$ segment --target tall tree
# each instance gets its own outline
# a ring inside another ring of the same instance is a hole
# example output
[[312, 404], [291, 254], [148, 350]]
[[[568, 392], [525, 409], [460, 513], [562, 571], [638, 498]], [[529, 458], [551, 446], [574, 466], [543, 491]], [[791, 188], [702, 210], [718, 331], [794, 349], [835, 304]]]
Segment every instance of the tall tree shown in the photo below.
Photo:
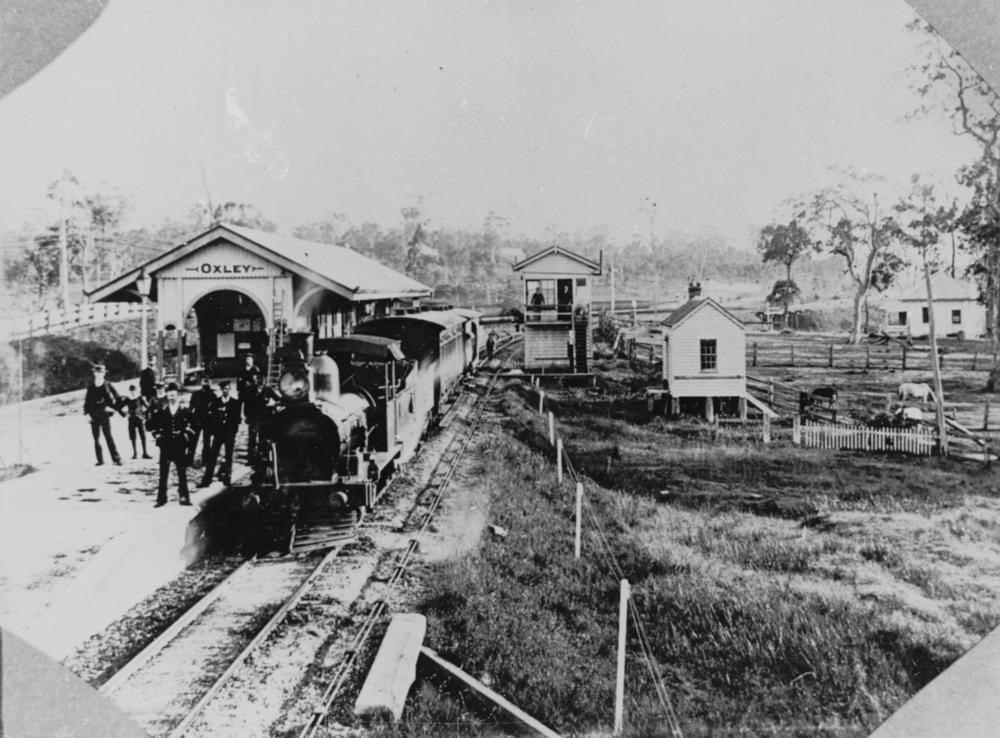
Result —
[[[864, 306], [870, 290], [879, 278], [888, 285], [894, 275], [892, 265], [901, 263], [892, 251], [897, 238], [898, 229], [889, 209], [880, 205], [876, 188], [882, 183], [880, 178], [869, 175], [863, 176], [849, 171], [847, 182], [821, 190], [805, 203], [804, 211], [812, 229], [821, 235], [821, 248], [842, 259], [846, 273], [853, 286], [852, 323], [849, 339], [852, 343], [859, 343], [864, 333]], [[871, 194], [863, 196], [857, 193], [867, 189]]]
[[[913, 112], [913, 116], [944, 113], [952, 121], [954, 132], [975, 142], [979, 153], [977, 160], [959, 170], [958, 181], [972, 190], [972, 202], [959, 220], [959, 226], [970, 239], [969, 245], [977, 252], [977, 268], [985, 287], [983, 296], [987, 306], [989, 322], [988, 332], [993, 344], [995, 354], [1000, 345], [1000, 309], [998, 305], [1000, 277], [1000, 234], [994, 224], [1000, 222], [1000, 96], [981, 76], [922, 19], [917, 19], [908, 26], [922, 38], [923, 59], [910, 69], [914, 89], [921, 97], [921, 105]], [[1000, 362], [991, 368], [989, 386], [994, 387], [1000, 377]]]
[[292, 232], [295, 237], [317, 242], [337, 245], [341, 243], [348, 228], [347, 217], [341, 213], [333, 212], [327, 216], [318, 220], [295, 227]]
[[773, 262], [782, 264], [786, 271], [784, 287], [779, 290], [777, 284], [772, 294], [779, 292], [778, 298], [783, 305], [786, 322], [791, 300], [800, 291], [792, 280], [791, 273], [793, 263], [815, 246], [809, 234], [794, 218], [787, 224], [770, 224], [761, 230], [758, 241], [758, 249], [765, 263]]
[[898, 214], [896, 224], [901, 241], [919, 252], [922, 264], [927, 293], [927, 303], [932, 370], [934, 375], [936, 406], [936, 416], [940, 441], [939, 452], [947, 448], [946, 437], [947, 430], [943, 409], [943, 392], [937, 353], [936, 330], [931, 277], [932, 266], [936, 266], [938, 245], [941, 234], [953, 230], [956, 213], [955, 205], [947, 207], [938, 202], [933, 186], [914, 176], [910, 193], [898, 202], [895, 208]]
[[275, 231], [275, 224], [264, 216], [256, 206], [248, 203], [238, 203], [234, 201], [228, 201], [214, 206], [211, 219], [208, 218], [208, 210], [203, 202], [192, 206], [188, 216], [194, 231], [206, 229], [210, 226], [218, 223], [229, 224], [271, 232]]

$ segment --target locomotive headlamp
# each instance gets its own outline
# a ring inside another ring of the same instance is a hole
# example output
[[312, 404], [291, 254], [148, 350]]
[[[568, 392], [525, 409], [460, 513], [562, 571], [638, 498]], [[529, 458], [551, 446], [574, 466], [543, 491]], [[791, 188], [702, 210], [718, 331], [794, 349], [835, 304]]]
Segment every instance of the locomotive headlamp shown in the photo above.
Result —
[[283, 398], [290, 401], [302, 401], [308, 398], [310, 389], [308, 373], [303, 371], [287, 371], [279, 378], [279, 391]]

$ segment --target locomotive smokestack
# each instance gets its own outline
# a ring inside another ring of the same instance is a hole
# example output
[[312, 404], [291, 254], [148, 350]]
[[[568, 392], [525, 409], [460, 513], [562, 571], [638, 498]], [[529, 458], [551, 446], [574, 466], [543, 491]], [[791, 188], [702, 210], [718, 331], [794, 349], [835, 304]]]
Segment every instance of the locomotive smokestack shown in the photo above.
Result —
[[309, 367], [312, 378], [313, 391], [316, 399], [328, 402], [335, 402], [340, 399], [339, 370], [335, 361], [327, 355], [320, 355], [312, 358], [309, 362]]

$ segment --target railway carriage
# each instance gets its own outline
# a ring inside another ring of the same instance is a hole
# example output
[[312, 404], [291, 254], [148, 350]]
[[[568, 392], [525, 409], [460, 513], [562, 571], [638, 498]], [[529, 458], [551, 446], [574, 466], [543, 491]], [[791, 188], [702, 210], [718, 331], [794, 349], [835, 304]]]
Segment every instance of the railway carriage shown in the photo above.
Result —
[[431, 382], [432, 394], [420, 398], [429, 412], [427, 419], [429, 425], [441, 416], [443, 403], [455, 392], [464, 376], [476, 367], [478, 348], [478, 311], [447, 309], [397, 315], [366, 322], [356, 326], [356, 334], [381, 336], [398, 340], [406, 357], [417, 362], [420, 374]]

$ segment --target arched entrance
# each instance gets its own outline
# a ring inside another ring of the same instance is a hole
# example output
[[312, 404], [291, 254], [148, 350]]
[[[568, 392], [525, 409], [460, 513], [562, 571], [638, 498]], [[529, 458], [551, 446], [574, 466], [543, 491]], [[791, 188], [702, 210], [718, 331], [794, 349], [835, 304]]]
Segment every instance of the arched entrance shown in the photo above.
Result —
[[243, 365], [243, 357], [248, 353], [254, 354], [258, 366], [264, 366], [267, 353], [268, 341], [267, 325], [261, 308], [253, 299], [239, 291], [226, 289], [210, 292], [197, 300], [192, 308], [196, 316], [201, 360], [208, 373], [213, 376], [235, 376]]

